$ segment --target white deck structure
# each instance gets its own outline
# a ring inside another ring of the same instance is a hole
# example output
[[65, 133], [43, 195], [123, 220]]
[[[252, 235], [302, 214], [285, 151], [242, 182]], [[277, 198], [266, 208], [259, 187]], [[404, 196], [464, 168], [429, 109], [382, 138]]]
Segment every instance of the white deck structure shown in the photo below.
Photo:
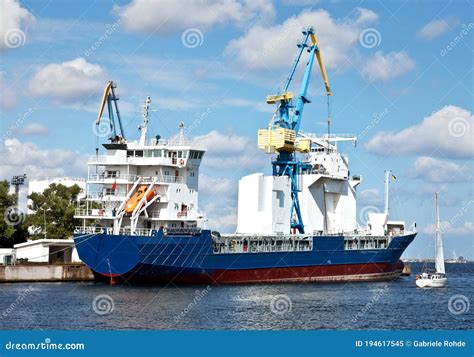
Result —
[[[86, 188], [85, 208], [77, 208], [76, 217], [82, 219], [84, 229], [92, 220], [99, 226], [112, 228], [113, 234], [142, 234], [145, 230], [156, 229], [163, 227], [182, 228], [198, 227], [205, 220], [198, 208], [198, 189], [199, 167], [205, 150], [195, 142], [187, 140], [184, 135], [184, 126], [181, 122], [179, 133], [170, 140], [161, 140], [160, 136], [148, 141], [147, 136], [148, 112], [151, 101], [148, 97], [143, 107], [143, 122], [140, 127], [141, 137], [136, 141], [104, 144], [106, 151], [105, 155], [97, 155], [89, 158]], [[126, 208], [139, 188], [146, 190], [142, 198], [135, 203], [133, 211], [127, 212]]]
[[[343, 141], [351, 141], [356, 144], [357, 137], [349, 135], [324, 135], [300, 134], [304, 138], [309, 138], [311, 142], [311, 148], [308, 154], [303, 155], [302, 160], [310, 168], [299, 175], [299, 199], [302, 217], [306, 234], [320, 235], [325, 234], [331, 235], [336, 234], [356, 235], [363, 234], [373, 236], [397, 235], [402, 233], [406, 227], [403, 221], [388, 221], [388, 211], [381, 213], [369, 213], [367, 227], [359, 228], [356, 218], [356, 188], [362, 181], [362, 176], [350, 175], [348, 158], [337, 151], [337, 143]], [[239, 182], [239, 194], [237, 234], [258, 234], [263, 235], [286, 234], [290, 233], [290, 221], [291, 191], [289, 177], [285, 176], [266, 176], [260, 173], [256, 173], [242, 178]]]

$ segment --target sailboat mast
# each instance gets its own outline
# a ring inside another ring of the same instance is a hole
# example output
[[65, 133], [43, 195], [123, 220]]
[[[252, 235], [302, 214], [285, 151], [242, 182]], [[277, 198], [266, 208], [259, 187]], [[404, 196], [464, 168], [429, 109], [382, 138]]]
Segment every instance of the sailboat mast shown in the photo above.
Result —
[[439, 207], [438, 197], [438, 193], [435, 193], [435, 214], [436, 218], [435, 227], [435, 264], [436, 272], [441, 274], [445, 274], [445, 269], [443, 249], [441, 234], [440, 224]]
[[436, 191], [435, 196], [435, 227], [436, 241], [438, 238], [440, 229], [439, 220], [439, 215], [438, 198], [438, 194]]

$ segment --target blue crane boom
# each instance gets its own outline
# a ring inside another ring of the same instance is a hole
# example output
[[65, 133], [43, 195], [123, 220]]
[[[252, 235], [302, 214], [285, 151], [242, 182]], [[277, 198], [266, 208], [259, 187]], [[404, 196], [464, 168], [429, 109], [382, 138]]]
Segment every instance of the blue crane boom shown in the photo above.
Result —
[[[98, 117], [97, 115], [96, 125], [100, 125], [102, 115], [106, 104], [107, 104], [108, 113], [111, 136], [110, 140], [113, 142], [118, 141], [122, 141], [126, 140], [122, 124], [120, 113], [117, 102], [119, 99], [116, 95], [114, 90], [116, 86], [113, 81], [109, 81], [104, 89], [103, 96], [99, 108]], [[115, 122], [114, 107], [121, 135], [117, 135], [117, 130]]]
[[[302, 42], [297, 45], [299, 50], [282, 93], [268, 96], [267, 104], [278, 104], [277, 109], [270, 122], [267, 129], [261, 129], [258, 133], [258, 147], [269, 153], [278, 153], [277, 158], [272, 163], [274, 176], [289, 176], [291, 184], [291, 197], [292, 201], [290, 210], [291, 224], [291, 229], [304, 233], [304, 226], [302, 219], [298, 196], [299, 189], [298, 184], [298, 176], [304, 170], [309, 170], [308, 164], [304, 164], [296, 158], [295, 152], [309, 152], [311, 143], [308, 139], [299, 139], [298, 135], [301, 124], [304, 105], [310, 102], [307, 95], [311, 72], [315, 57], [318, 61], [328, 98], [332, 95], [318, 41], [313, 28], [309, 28], [303, 31], [304, 38]], [[305, 48], [309, 55], [296, 103], [293, 106], [293, 93], [288, 91]]]

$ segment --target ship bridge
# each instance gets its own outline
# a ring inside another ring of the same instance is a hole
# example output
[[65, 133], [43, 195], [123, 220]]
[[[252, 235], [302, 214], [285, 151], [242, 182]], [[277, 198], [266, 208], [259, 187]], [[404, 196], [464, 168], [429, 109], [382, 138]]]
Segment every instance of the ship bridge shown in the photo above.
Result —
[[86, 185], [86, 197], [76, 210], [76, 218], [82, 219], [84, 227], [90, 222], [98, 222], [104, 227], [111, 227], [116, 234], [124, 228], [133, 233], [140, 229], [158, 229], [162, 227], [176, 228], [197, 227], [205, 221], [204, 216], [198, 209], [198, 192], [199, 168], [206, 150], [199, 142], [187, 139], [184, 133], [184, 124], [180, 123], [178, 133], [169, 140], [163, 140], [159, 135], [147, 140], [149, 108], [152, 100], [148, 97], [143, 106], [143, 122], [140, 127], [141, 135], [139, 140], [131, 141], [125, 140], [104, 144], [105, 153], [101, 155], [97, 154], [88, 159], [88, 169]]

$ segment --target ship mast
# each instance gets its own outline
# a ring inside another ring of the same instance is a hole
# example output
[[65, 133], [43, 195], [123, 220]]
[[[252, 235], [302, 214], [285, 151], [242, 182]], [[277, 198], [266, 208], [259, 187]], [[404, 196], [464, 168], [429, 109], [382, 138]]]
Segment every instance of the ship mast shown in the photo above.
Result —
[[389, 212], [389, 181], [391, 173], [391, 171], [390, 170], [386, 170], [385, 173], [385, 188], [384, 207], [384, 212], [387, 216]]
[[151, 99], [149, 95], [142, 106], [142, 112], [143, 122], [139, 127], [139, 129], [141, 133], [139, 143], [139, 145], [143, 145], [142, 146], [146, 144], [147, 133], [148, 129], [148, 124], [149, 108], [151, 103]]

